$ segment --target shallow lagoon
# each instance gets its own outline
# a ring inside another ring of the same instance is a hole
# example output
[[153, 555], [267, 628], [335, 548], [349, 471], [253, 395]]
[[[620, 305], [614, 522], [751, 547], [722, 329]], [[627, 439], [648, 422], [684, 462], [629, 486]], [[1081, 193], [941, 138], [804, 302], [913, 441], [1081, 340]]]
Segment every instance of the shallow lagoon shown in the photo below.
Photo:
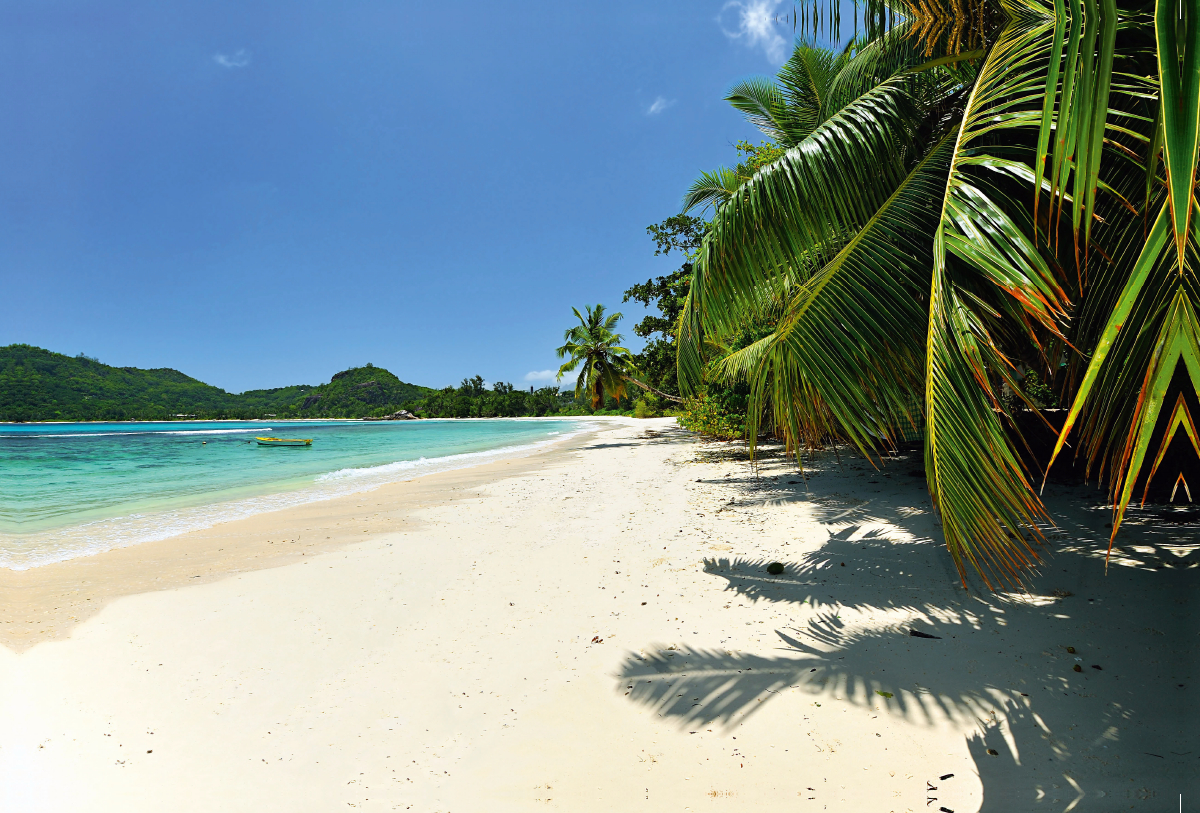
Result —
[[[0, 425], [0, 567], [22, 569], [121, 546], [167, 537], [231, 519], [372, 488], [381, 484], [521, 453], [580, 429], [579, 420], [507, 420], [372, 422], [355, 421], [32, 424]], [[313, 438], [311, 448], [258, 447], [253, 438], [264, 435]]]

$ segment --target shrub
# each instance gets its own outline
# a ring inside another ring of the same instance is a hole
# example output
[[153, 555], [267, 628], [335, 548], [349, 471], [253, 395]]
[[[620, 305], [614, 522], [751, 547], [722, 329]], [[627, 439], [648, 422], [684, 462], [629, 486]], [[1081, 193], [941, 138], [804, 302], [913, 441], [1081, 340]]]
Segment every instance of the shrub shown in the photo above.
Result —
[[712, 397], [707, 392], [703, 392], [685, 400], [678, 414], [678, 423], [688, 430], [727, 440], [737, 439], [745, 436], [745, 413], [730, 407], [724, 400]]
[[662, 408], [661, 399], [656, 394], [646, 392], [635, 402], [633, 413], [635, 418], [650, 418], [662, 416]]

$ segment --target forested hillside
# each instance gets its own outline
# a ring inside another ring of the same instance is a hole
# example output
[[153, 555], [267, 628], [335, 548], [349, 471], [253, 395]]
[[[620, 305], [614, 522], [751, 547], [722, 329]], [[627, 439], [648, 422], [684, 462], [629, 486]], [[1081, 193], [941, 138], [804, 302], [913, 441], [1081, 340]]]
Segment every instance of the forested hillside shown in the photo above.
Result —
[[28, 345], [18, 344], [0, 348], [0, 421], [165, 419], [176, 413], [193, 413], [206, 416], [220, 415], [231, 407], [233, 395], [171, 369], [146, 370], [108, 366], [85, 356], [71, 357]]
[[0, 421], [95, 420], [166, 420], [183, 416], [196, 418], [327, 417], [362, 417], [390, 414], [436, 391], [404, 382], [385, 369], [368, 366], [337, 373], [327, 385], [296, 386], [234, 394], [201, 382], [173, 369], [144, 369], [110, 366], [85, 356], [72, 357], [31, 346], [18, 344], [0, 348]]
[[[486, 386], [481, 375], [465, 380], [456, 388], [433, 389], [404, 382], [387, 370], [370, 364], [336, 373], [328, 384], [292, 386], [234, 394], [204, 383], [173, 369], [145, 369], [109, 366], [84, 355], [73, 357], [18, 343], [0, 349], [0, 421], [47, 421], [384, 417], [404, 409], [423, 417], [509, 417], [560, 414], [589, 414], [593, 411], [574, 402], [573, 394], [552, 386], [526, 392], [502, 381]], [[607, 410], [620, 408], [609, 399]]]
[[404, 382], [385, 369], [368, 365], [336, 373], [328, 384], [313, 387], [297, 386], [276, 389], [247, 391], [236, 397], [244, 408], [260, 414], [273, 413], [282, 418], [330, 418], [380, 416], [413, 406], [416, 401], [436, 391], [432, 389]]

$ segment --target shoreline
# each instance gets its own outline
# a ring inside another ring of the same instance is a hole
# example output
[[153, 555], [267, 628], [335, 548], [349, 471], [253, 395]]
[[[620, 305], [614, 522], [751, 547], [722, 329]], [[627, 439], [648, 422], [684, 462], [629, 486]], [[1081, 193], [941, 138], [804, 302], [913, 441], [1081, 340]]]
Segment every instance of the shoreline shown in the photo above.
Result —
[[[526, 453], [434, 472], [372, 486], [358, 491], [228, 520], [217, 520], [208, 526], [163, 538], [105, 549], [22, 569], [0, 568], [0, 593], [10, 598], [0, 605], [0, 645], [19, 652], [41, 642], [61, 639], [117, 597], [214, 581], [233, 574], [286, 565], [301, 557], [314, 555], [358, 542], [361, 534], [390, 533], [420, 527], [411, 514], [430, 505], [449, 504], [471, 489], [500, 478], [534, 470], [556, 460], [610, 427], [583, 427], [569, 435], [536, 444], [540, 447]], [[349, 529], [340, 526], [360, 520], [356, 512], [365, 500], [388, 508], [384, 517]], [[628, 419], [611, 419], [618, 426]]]
[[[347, 469], [343, 466], [315, 476], [311, 481], [292, 481], [292, 488], [259, 491], [253, 488], [244, 496], [186, 505], [161, 507], [126, 515], [103, 517], [42, 530], [36, 534], [73, 533], [98, 525], [98, 533], [103, 533], [106, 527], [118, 527], [125, 521], [137, 518], [141, 524], [160, 522], [184, 522], [184, 529], [131, 540], [120, 539], [107, 546], [91, 546], [70, 551], [63, 555], [44, 555], [15, 560], [23, 566], [14, 567], [11, 553], [3, 553], [0, 571], [22, 572], [99, 554], [112, 550], [146, 544], [209, 529], [215, 526], [272, 513], [295, 510], [306, 505], [353, 497], [386, 485], [432, 475], [531, 455], [591, 431], [606, 420], [605, 416], [591, 422], [577, 419], [575, 428], [565, 435], [478, 451], [376, 464], [356, 470], [365, 478], [386, 468], [401, 465], [412, 465], [413, 471], [396, 472], [397, 479], [381, 482], [347, 481], [341, 489], [334, 490], [330, 484], [341, 480], [326, 480]], [[483, 419], [506, 420], [561, 421], [566, 419]], [[19, 535], [0, 535], [0, 542], [6, 538], [19, 539]], [[205, 514], [217, 514], [213, 519]]]

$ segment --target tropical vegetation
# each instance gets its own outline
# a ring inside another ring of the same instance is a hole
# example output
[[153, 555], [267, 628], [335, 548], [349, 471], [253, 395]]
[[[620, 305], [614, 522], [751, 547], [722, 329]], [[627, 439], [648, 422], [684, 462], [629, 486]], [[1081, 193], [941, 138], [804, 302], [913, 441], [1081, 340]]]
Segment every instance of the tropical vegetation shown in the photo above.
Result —
[[559, 359], [567, 358], [558, 370], [557, 379], [561, 380], [566, 373], [577, 371], [575, 394], [577, 399], [587, 392], [592, 409], [598, 408], [604, 401], [606, 393], [618, 401], [626, 395], [625, 381], [634, 371], [631, 352], [620, 345], [624, 337], [612, 331], [623, 316], [619, 311], [606, 316], [606, 307], [598, 303], [595, 307], [585, 306], [586, 317], [576, 309], [572, 309], [579, 323], [564, 332], [564, 344], [556, 350]]
[[556, 386], [522, 390], [509, 383], [498, 381], [489, 387], [481, 376], [477, 375], [462, 381], [459, 387], [446, 387], [410, 404], [409, 408], [422, 417], [464, 418], [521, 417], [535, 417], [554, 415], [586, 414], [590, 412], [575, 400], [571, 393], [562, 391]]
[[[639, 417], [648, 417], [657, 413], [663, 401], [680, 402], [680, 398], [657, 388], [641, 380], [645, 375], [637, 363], [638, 358], [620, 344], [624, 338], [613, 330], [624, 315], [619, 312], [607, 315], [605, 306], [585, 306], [585, 314], [573, 309], [579, 324], [567, 329], [564, 334], [564, 345], [557, 349], [557, 357], [568, 359], [560, 367], [557, 377], [560, 381], [566, 373], [576, 372], [575, 400], [587, 403], [592, 411], [600, 409], [608, 401], [615, 401], [619, 411], [622, 398], [628, 400], [627, 384], [632, 384], [645, 392], [634, 411]], [[647, 317], [638, 327], [646, 324], [654, 317]]]
[[[843, 441], [878, 459], [908, 437], [923, 436], [925, 474], [949, 550], [963, 575], [974, 569], [992, 586], [1015, 580], [1035, 561], [1048, 517], [1038, 494], [1042, 473], [1020, 430], [1023, 417], [1062, 403], [1055, 456], [1076, 456], [1088, 474], [1105, 484], [1114, 505], [1114, 537], [1131, 501], [1146, 498], [1154, 478], [1177, 485], [1195, 471], [1200, 442], [1193, 419], [1200, 387], [1196, 173], [1200, 104], [1200, 8], [1197, 3], [1057, 0], [902, 1], [897, 5], [868, 4], [864, 29], [836, 54], [800, 45], [776, 78], [742, 82], [728, 98], [772, 140], [750, 154], [768, 161], [705, 173], [687, 193], [684, 210], [712, 210], [696, 253], [677, 332], [678, 386], [690, 395], [717, 384], [747, 386], [746, 434], [752, 444], [764, 429], [783, 436], [793, 451]], [[800, 6], [803, 23], [822, 31], [817, 6]]]
[[[77, 421], [301, 418], [362, 418], [390, 416], [404, 410], [422, 417], [502, 417], [592, 413], [557, 387], [530, 388], [529, 392], [502, 381], [487, 386], [481, 376], [465, 379], [460, 386], [438, 390], [403, 382], [388, 370], [369, 364], [336, 373], [326, 385], [303, 385], [230, 393], [171, 369], [144, 369], [110, 366], [82, 353], [74, 357], [19, 343], [0, 348], [0, 421]], [[601, 409], [616, 407], [612, 402], [601, 405]]]
[[109, 366], [83, 354], [73, 357], [24, 344], [0, 347], [0, 421], [166, 419], [177, 413], [220, 414], [233, 406], [228, 393], [171, 369], [146, 370]]
[[692, 257], [701, 244], [706, 223], [702, 218], [679, 213], [645, 229], [655, 242], [655, 256], [667, 256], [674, 252], [683, 256], [683, 262], [676, 271], [632, 286], [624, 292], [623, 302], [634, 301], [659, 313], [650, 312], [632, 327], [633, 334], [647, 341], [642, 351], [634, 355], [634, 363], [645, 382], [670, 395], [679, 396], [676, 358], [679, 320], [690, 284], [693, 270]]
[[329, 383], [316, 386], [299, 385], [233, 394], [171, 369], [144, 369], [110, 366], [82, 353], [74, 357], [23, 344], [0, 347], [0, 421], [56, 421], [214, 419], [363, 417], [394, 412], [406, 404], [415, 404], [436, 390], [403, 382], [390, 372], [370, 364], [335, 374]]

